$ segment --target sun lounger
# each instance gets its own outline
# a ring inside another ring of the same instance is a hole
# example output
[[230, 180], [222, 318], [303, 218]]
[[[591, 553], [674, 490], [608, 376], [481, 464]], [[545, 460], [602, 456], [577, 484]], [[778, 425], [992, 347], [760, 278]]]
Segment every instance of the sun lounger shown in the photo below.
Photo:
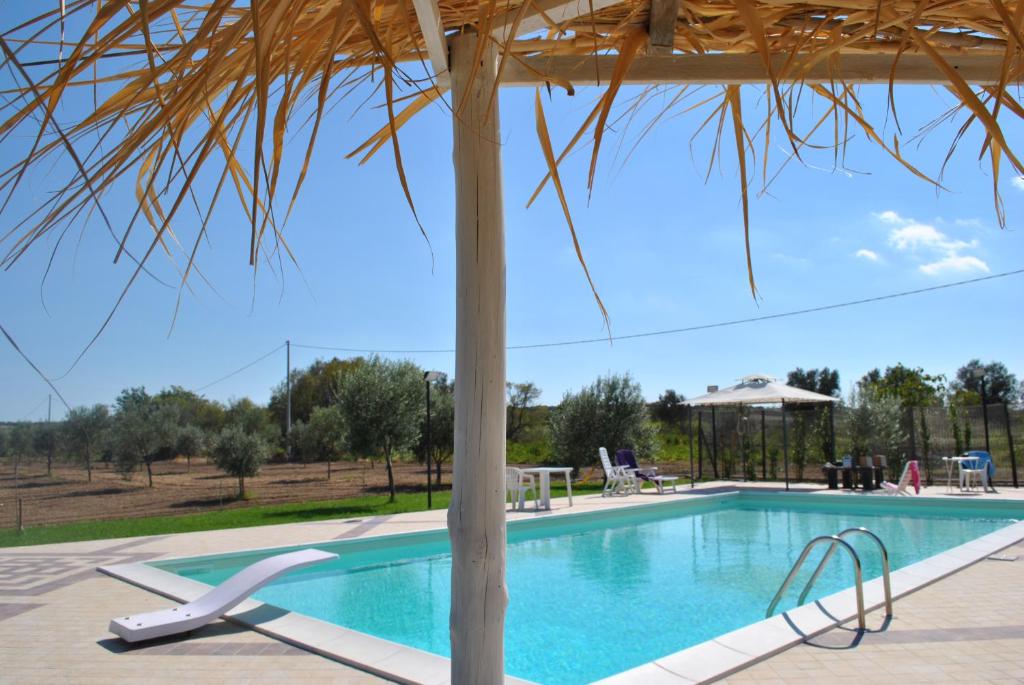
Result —
[[670, 486], [672, 493], [676, 492], [676, 481], [680, 478], [676, 476], [656, 475], [657, 467], [651, 467], [642, 468], [638, 466], [634, 452], [629, 449], [620, 449], [616, 451], [616, 460], [617, 464], [627, 470], [632, 470], [640, 480], [649, 482], [655, 485], [659, 495], [665, 494], [665, 488]]
[[639, 484], [635, 470], [626, 469], [621, 466], [612, 466], [606, 448], [600, 446], [599, 451], [600, 460], [604, 470], [606, 482], [601, 497], [619, 494], [639, 493]]
[[186, 632], [196, 629], [218, 618], [246, 599], [260, 588], [279, 577], [292, 571], [325, 561], [336, 559], [339, 555], [314, 549], [306, 549], [274, 556], [254, 563], [229, 578], [198, 599], [182, 606], [147, 613], [111, 619], [109, 630], [128, 642], [138, 642]]
[[886, 481], [882, 483], [883, 492], [888, 495], [908, 495], [907, 487], [913, 482], [916, 493], [920, 493], [920, 473], [917, 460], [910, 460], [905, 465], [898, 483], [894, 484]]

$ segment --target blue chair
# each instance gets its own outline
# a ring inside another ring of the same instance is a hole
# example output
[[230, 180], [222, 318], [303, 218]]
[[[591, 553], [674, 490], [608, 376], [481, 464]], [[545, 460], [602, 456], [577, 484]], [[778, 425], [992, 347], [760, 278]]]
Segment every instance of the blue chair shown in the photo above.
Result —
[[991, 456], [987, 451], [979, 450], [966, 451], [963, 456], [973, 458], [969, 460], [965, 460], [960, 463], [961, 471], [969, 474], [974, 473], [978, 474], [984, 489], [990, 488], [996, 472], [996, 467]]

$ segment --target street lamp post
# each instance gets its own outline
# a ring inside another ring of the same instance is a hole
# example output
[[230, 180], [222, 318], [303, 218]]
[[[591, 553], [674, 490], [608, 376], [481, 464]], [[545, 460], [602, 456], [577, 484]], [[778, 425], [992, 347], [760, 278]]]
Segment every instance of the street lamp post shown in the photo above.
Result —
[[441, 377], [441, 373], [436, 371], [426, 371], [424, 374], [424, 380], [426, 388], [426, 438], [425, 442], [426, 460], [427, 500], [427, 504], [428, 510], [432, 508], [431, 458], [431, 383]]

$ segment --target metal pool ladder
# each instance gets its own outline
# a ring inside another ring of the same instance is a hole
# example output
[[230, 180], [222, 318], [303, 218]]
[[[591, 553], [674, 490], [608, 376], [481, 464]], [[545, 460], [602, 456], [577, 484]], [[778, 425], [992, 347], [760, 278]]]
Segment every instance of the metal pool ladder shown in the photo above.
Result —
[[799, 597], [798, 605], [802, 605], [813, 586], [838, 547], [842, 547], [849, 553], [854, 565], [855, 586], [859, 628], [863, 631], [866, 627], [863, 593], [862, 566], [859, 556], [854, 548], [842, 538], [854, 534], [863, 534], [871, 538], [878, 546], [882, 561], [886, 616], [893, 616], [889, 559], [887, 549], [879, 537], [864, 527], [848, 528], [836, 535], [816, 537], [807, 544], [771, 602], [766, 612], [766, 618], [770, 617], [785, 593], [795, 578], [812, 549], [822, 543], [832, 543], [806, 584]]

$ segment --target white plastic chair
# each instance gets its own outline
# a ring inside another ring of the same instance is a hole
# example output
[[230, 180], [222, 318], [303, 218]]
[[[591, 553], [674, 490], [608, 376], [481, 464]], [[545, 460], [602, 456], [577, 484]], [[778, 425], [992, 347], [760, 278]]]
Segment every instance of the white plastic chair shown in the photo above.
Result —
[[960, 485], [960, 490], [971, 490], [973, 486], [973, 482], [976, 478], [978, 485], [984, 487], [987, 483], [987, 464], [981, 463], [979, 459], [963, 459], [958, 461]]
[[532, 474], [523, 473], [521, 469], [514, 467], [506, 467], [506, 501], [511, 498], [512, 509], [517, 510], [517, 504], [520, 511], [525, 510], [526, 493], [531, 492], [535, 507], [537, 507], [537, 493], [534, 479]]
[[599, 447], [599, 454], [606, 481], [601, 497], [618, 494], [638, 493], [640, 486], [634, 470], [612, 465], [606, 447]]

